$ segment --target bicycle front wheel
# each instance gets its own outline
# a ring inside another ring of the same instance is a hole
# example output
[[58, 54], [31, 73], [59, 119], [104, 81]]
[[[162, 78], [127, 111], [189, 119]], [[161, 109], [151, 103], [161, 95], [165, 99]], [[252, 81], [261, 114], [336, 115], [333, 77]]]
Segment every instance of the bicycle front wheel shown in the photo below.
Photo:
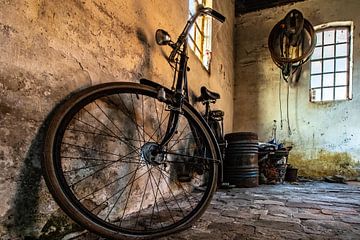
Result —
[[[188, 103], [184, 103], [180, 115], [177, 131], [168, 144], [159, 150], [158, 146], [166, 132], [171, 106], [157, 99], [157, 92], [153, 87], [132, 83], [107, 83], [86, 89], [78, 93], [65, 102], [56, 112], [47, 132], [43, 165], [44, 178], [52, 195], [62, 209], [75, 221], [89, 230], [105, 237], [113, 239], [121, 239], [125, 237], [147, 238], [160, 236], [184, 229], [201, 216], [209, 203], [216, 188], [216, 168], [219, 158], [216, 145], [204, 122]], [[168, 98], [171, 93], [167, 92]]]

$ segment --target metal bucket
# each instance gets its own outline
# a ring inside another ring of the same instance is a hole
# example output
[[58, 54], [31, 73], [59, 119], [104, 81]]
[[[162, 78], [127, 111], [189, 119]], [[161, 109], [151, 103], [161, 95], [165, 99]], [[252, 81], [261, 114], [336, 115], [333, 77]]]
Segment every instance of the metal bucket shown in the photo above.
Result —
[[256, 133], [246, 132], [238, 132], [236, 133], [231, 133], [226, 135], [225, 138], [227, 141], [227, 145], [225, 153], [224, 170], [224, 181], [237, 186], [238, 187], [255, 187], [259, 185], [258, 149], [258, 137]]

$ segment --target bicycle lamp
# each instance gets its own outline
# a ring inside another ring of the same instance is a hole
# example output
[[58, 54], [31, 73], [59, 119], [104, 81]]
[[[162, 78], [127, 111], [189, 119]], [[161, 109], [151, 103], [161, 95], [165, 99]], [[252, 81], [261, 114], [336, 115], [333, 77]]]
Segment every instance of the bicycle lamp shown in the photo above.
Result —
[[169, 45], [167, 44], [171, 43], [171, 38], [169, 34], [164, 30], [162, 29], [158, 29], [156, 32], [155, 36], [156, 42], [159, 45]]

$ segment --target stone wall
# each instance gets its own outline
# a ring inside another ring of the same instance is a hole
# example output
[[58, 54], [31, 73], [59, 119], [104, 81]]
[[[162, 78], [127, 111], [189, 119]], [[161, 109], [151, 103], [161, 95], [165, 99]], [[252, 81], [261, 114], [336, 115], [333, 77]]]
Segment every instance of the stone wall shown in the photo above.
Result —
[[[100, 83], [115, 81], [129, 81], [136, 82], [142, 77], [147, 78], [170, 87], [172, 83], [172, 72], [164, 57], [170, 50], [156, 45], [153, 37], [157, 28], [164, 28], [175, 38], [181, 31], [188, 16], [188, 8], [187, 1], [164, 0], [140, 1], [123, 0], [83, 1], [76, 0], [52, 1], [36, 0], [16, 1], [0, 0], [1, 9], [0, 14], [0, 166], [0, 239], [22, 239], [26, 237], [37, 237], [51, 215], [57, 208], [46, 188], [41, 175], [40, 161], [42, 156], [43, 139], [48, 120], [48, 116], [57, 104], [72, 92]], [[213, 57], [210, 74], [202, 67], [200, 62], [190, 51], [190, 65], [189, 81], [191, 92], [195, 95], [199, 95], [199, 86], [204, 85], [220, 93], [222, 97], [216, 107], [225, 111], [225, 124], [227, 133], [232, 130], [233, 94], [233, 49], [234, 1], [214, 1], [214, 7], [227, 17], [227, 21], [224, 25], [214, 24]], [[202, 111], [202, 106], [198, 103], [197, 107]]]
[[[277, 137], [279, 141], [284, 142], [294, 147], [292, 151], [301, 160], [317, 159], [332, 153], [348, 153], [353, 161], [360, 161], [360, 130], [359, 126], [360, 116], [358, 109], [360, 102], [360, 65], [359, 61], [360, 53], [359, 45], [360, 33], [359, 27], [360, 19], [358, 12], [360, 8], [360, 2], [355, 0], [338, 1], [332, 0], [309, 0], [298, 3], [247, 14], [237, 17], [235, 25], [235, 62], [234, 131], [254, 131], [258, 133], [261, 140], [266, 141], [272, 137], [273, 120], [277, 120]], [[283, 18], [291, 9], [298, 9], [314, 26], [334, 21], [353, 21], [355, 27], [354, 32], [353, 99], [349, 101], [342, 101], [327, 103], [309, 103], [309, 64], [304, 64], [301, 78], [297, 85], [290, 88], [289, 97], [289, 116], [287, 120], [287, 86], [280, 76], [280, 71], [272, 61], [267, 44], [269, 34], [274, 25]], [[281, 98], [283, 124], [281, 128], [280, 104], [279, 97]], [[292, 134], [288, 132], [288, 120]]]

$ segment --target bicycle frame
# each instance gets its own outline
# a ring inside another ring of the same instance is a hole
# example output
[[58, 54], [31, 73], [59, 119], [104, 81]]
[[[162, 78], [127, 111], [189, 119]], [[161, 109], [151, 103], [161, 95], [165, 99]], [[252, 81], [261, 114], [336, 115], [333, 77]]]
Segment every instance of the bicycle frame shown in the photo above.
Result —
[[[211, 8], [207, 8], [202, 5], [198, 5], [197, 9], [194, 15], [192, 15], [186, 24], [176, 43], [171, 42], [171, 39], [164, 44], [166, 44], [173, 48], [173, 49], [169, 56], [168, 60], [170, 64], [175, 62], [174, 72], [176, 80], [175, 89], [173, 89], [174, 94], [171, 106], [169, 119], [166, 132], [163, 139], [159, 145], [160, 150], [171, 140], [175, 133], [177, 129], [178, 125], [179, 115], [181, 112], [182, 105], [184, 100], [188, 100], [187, 67], [188, 56], [187, 55], [187, 37], [191, 28], [194, 24], [198, 17], [202, 15], [208, 15], [216, 19], [221, 22], [225, 22], [225, 17]], [[179, 60], [175, 57], [180, 56]]]

